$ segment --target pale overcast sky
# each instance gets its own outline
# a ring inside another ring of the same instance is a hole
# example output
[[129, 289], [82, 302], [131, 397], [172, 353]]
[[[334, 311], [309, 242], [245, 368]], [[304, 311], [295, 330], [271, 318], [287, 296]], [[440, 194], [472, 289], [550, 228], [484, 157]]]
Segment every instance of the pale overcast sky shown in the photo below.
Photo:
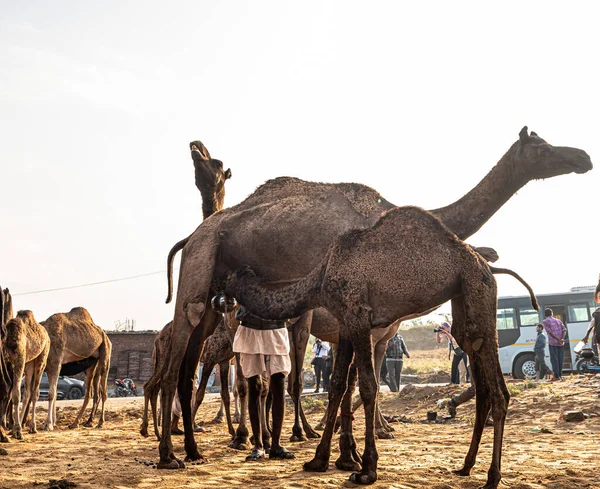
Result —
[[[285, 175], [327, 182], [353, 181], [371, 185], [393, 203], [418, 205], [429, 209], [449, 204], [471, 189], [505, 153], [525, 124], [552, 144], [580, 147], [600, 166], [600, 100], [598, 8], [591, 2], [458, 2], [244, 1], [134, 2], [124, 0], [99, 2], [0, 2], [0, 175], [3, 225], [0, 238], [0, 285], [12, 289], [16, 309], [32, 309], [40, 322], [53, 313], [81, 305], [107, 330], [118, 320], [135, 317], [138, 329], [159, 329], [172, 318], [173, 305], [165, 305], [166, 281], [164, 274], [86, 288], [33, 295], [19, 293], [113, 279], [164, 270], [168, 250], [201, 222], [201, 200], [194, 183], [188, 141], [198, 139], [234, 173], [227, 185], [226, 205], [236, 204], [267, 179]], [[468, 242], [495, 247], [502, 257], [498, 264], [518, 271], [540, 293], [566, 291], [572, 286], [594, 284], [600, 271], [598, 202], [600, 174], [600, 169], [528, 184]], [[512, 278], [499, 277], [499, 295], [525, 295], [525, 290]]]

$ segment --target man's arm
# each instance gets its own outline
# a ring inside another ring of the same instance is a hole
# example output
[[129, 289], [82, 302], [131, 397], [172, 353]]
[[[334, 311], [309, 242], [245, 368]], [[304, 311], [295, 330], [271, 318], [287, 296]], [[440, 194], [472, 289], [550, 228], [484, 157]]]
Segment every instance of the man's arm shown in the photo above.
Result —
[[405, 344], [404, 340], [402, 338], [401, 343], [401, 347], [404, 353], [407, 357], [408, 358], [410, 358], [410, 355]]

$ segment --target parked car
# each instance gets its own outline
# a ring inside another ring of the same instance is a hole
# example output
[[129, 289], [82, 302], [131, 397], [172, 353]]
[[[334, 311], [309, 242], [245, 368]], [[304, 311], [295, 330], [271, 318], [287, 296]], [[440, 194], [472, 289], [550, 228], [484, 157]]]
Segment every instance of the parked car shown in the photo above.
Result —
[[[85, 382], [74, 378], [63, 376], [59, 376], [57, 387], [57, 400], [68, 399], [78, 399], [83, 398], [85, 391]], [[40, 384], [40, 394], [39, 399], [48, 399], [49, 385], [48, 378], [46, 372], [43, 372]], [[23, 394], [24, 385], [23, 381], [21, 387]]]

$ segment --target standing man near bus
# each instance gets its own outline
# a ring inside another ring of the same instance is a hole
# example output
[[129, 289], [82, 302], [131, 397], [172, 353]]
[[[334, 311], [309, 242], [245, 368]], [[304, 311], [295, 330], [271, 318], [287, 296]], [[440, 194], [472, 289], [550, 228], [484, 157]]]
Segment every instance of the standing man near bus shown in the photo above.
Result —
[[562, 370], [564, 358], [564, 353], [565, 339], [567, 331], [562, 321], [553, 316], [553, 310], [547, 307], [544, 312], [545, 318], [542, 323], [548, 335], [548, 339], [550, 356], [554, 377], [550, 380], [554, 381], [561, 380], [562, 376]]
[[545, 351], [547, 339], [545, 334], [543, 333], [544, 329], [543, 324], [537, 324], [536, 328], [537, 336], [536, 341], [534, 347], [535, 359], [536, 371], [538, 376], [538, 380], [545, 379], [547, 372], [547, 367], [545, 361]]

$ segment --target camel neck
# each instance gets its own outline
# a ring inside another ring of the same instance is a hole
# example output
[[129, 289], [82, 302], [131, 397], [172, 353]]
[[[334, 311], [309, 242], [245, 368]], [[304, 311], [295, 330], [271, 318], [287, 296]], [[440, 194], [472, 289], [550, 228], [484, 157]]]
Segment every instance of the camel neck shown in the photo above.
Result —
[[202, 207], [203, 219], [206, 219], [223, 208], [223, 201], [213, 197], [209, 198], [203, 196], [202, 201]]
[[460, 199], [452, 204], [432, 211], [445, 225], [461, 239], [465, 239], [477, 232], [517, 191], [525, 185], [528, 181], [523, 172], [519, 170], [515, 157], [516, 145], [514, 145], [503, 157], [498, 163], [473, 189]]

